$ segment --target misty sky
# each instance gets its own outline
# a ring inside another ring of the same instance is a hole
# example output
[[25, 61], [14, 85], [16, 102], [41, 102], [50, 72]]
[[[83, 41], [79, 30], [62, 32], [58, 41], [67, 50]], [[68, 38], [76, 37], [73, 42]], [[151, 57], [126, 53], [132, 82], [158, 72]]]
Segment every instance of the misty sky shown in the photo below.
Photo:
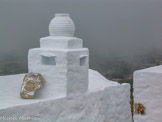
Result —
[[105, 59], [111, 55], [118, 55], [124, 58], [128, 58], [132, 56], [146, 52], [153, 49], [162, 49], [162, 0], [0, 0], [0, 52], [1, 60], [5, 55], [23, 57], [27, 57], [28, 49], [36, 47], [39, 47], [39, 39], [42, 37], [48, 36], [48, 26], [50, 21], [54, 16], [55, 13], [69, 13], [74, 22], [76, 26], [76, 31], [75, 36], [84, 39], [84, 47], [88, 47], [90, 51], [90, 62], [94, 64], [101, 62]]

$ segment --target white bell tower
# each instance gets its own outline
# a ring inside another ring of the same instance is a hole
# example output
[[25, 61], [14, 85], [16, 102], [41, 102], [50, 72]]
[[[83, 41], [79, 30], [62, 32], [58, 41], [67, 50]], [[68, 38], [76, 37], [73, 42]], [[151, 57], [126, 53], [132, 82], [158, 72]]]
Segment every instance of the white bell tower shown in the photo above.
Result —
[[88, 89], [88, 80], [89, 58], [89, 51], [87, 48], [83, 48], [83, 40], [75, 37], [73, 37], [75, 30], [75, 26], [72, 19], [69, 16], [69, 14], [55, 14], [55, 16], [51, 21], [49, 25], [49, 30], [50, 36], [46, 37], [40, 39], [40, 48], [38, 48], [30, 49], [28, 55], [28, 68], [29, 72], [39, 73], [44, 77], [45, 83], [41, 91], [39, 92], [38, 97], [45, 97], [50, 96], [48, 97], [56, 96], [67, 95], [67, 97], [71, 97], [78, 96], [82, 95], [86, 93]]

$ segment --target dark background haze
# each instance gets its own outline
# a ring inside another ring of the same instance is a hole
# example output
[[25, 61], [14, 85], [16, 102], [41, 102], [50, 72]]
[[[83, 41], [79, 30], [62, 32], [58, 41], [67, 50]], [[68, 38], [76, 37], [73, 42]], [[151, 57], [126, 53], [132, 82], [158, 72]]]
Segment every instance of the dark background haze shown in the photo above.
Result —
[[90, 67], [97, 70], [102, 70], [101, 67], [109, 58], [119, 57], [127, 61], [134, 61], [135, 57], [149, 52], [150, 51], [157, 51], [162, 53], [162, 0], [0, 0], [0, 64], [7, 61], [16, 61], [23, 62], [24, 68], [27, 68], [27, 58], [28, 50], [31, 48], [39, 47], [39, 39], [42, 37], [48, 36], [48, 26], [50, 21], [54, 16], [55, 13], [69, 13], [75, 24], [76, 28], [75, 36], [84, 39], [84, 47], [88, 47], [90, 51]]

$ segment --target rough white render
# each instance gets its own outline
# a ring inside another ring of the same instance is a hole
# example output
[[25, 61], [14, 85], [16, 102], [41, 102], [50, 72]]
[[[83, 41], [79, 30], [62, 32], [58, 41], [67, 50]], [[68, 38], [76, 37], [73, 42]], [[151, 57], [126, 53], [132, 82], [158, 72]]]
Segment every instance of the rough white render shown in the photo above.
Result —
[[[17, 118], [16, 122], [23, 122], [21, 118], [19, 121], [19, 117], [30, 116], [36, 116], [40, 118], [39, 122], [103, 122], [104, 120], [108, 122], [132, 122], [131, 120], [130, 103], [129, 105], [130, 99], [130, 86], [127, 84], [123, 84], [121, 85], [115, 82], [109, 81], [96, 71], [92, 70], [89, 70], [89, 82], [88, 93], [83, 96], [71, 98], [67, 98], [65, 93], [59, 96], [48, 97], [40, 99], [31, 99], [27, 100], [25, 99], [21, 99], [19, 95], [20, 89], [20, 85], [22, 81], [25, 74], [5, 76], [0, 76], [0, 86], [4, 86], [0, 90], [0, 116], [6, 116], [4, 117], [11, 116]], [[10, 120], [5, 120], [4, 122], [13, 122]], [[34, 122], [36, 120], [30, 120], [30, 122]], [[3, 122], [1, 119], [0, 122]]]
[[[41, 92], [39, 96], [36, 97], [40, 97], [39, 98], [47, 96], [53, 96], [61, 94], [65, 92], [66, 91], [69, 97], [73, 96], [77, 96], [87, 92], [88, 86], [88, 73], [89, 63], [88, 58], [89, 52], [87, 48], [73, 49], [53, 49], [53, 50], [38, 48], [34, 48], [36, 49], [31, 49], [29, 50], [28, 59], [28, 66], [29, 72], [40, 73], [43, 77], [45, 80], [44, 87]], [[50, 56], [55, 56], [56, 65], [46, 65], [42, 64], [42, 55], [47, 57]], [[84, 66], [80, 66], [80, 56], [86, 56], [86, 61]], [[54, 92], [49, 92], [49, 91], [53, 91]]]
[[[88, 82], [89, 56], [89, 52], [88, 48], [83, 48], [83, 40], [75, 37], [72, 37], [74, 33], [75, 29], [75, 26], [73, 22], [69, 16], [69, 14], [56, 14], [54, 19], [50, 22], [49, 28], [50, 34], [52, 36], [45, 37], [40, 39], [40, 48], [38, 48], [30, 49], [28, 55], [28, 71], [31, 72], [36, 73], [40, 73], [43, 77], [45, 79], [45, 83], [44, 88], [39, 92], [41, 93], [35, 97], [39, 98], [43, 98], [47, 96], [47, 95], [51, 97], [54, 96], [59, 95], [66, 92], [67, 97], [73, 97], [85, 94], [88, 90]], [[53, 91], [54, 92], [49, 92], [49, 91]]]
[[145, 106], [146, 110], [146, 114], [144, 115], [134, 115], [134, 122], [162, 122], [162, 96], [161, 98], [162, 92], [162, 66], [155, 66], [157, 67], [153, 67], [137, 71], [134, 74], [134, 103], [141, 103]]
[[[49, 30], [51, 36], [40, 39], [41, 48], [35, 48], [29, 50], [28, 59], [28, 66], [29, 72], [37, 73], [41, 74], [45, 81], [43, 86], [40, 90], [36, 92], [34, 99], [20, 99], [20, 90], [23, 79], [25, 74], [5, 76], [0, 76], [0, 122], [11, 122], [13, 120], [2, 120], [6, 117], [15, 118], [15, 122], [20, 122], [24, 121], [20, 117], [38, 117], [40, 118], [39, 122], [106, 122], [131, 122], [130, 97], [130, 88], [129, 84], [119, 84], [115, 82], [110, 81], [105, 78], [98, 72], [93, 70], [89, 70], [89, 50], [86, 48], [82, 48], [83, 43], [82, 39], [72, 37], [74, 33], [75, 27], [73, 22], [68, 14], [56, 14], [56, 18], [52, 20], [49, 26]], [[34, 122], [36, 120], [31, 119], [30, 122]]]
[[60, 14], [55, 14], [55, 16], [51, 21], [49, 25], [49, 32], [50, 36], [61, 36], [72, 37], [74, 35], [75, 31], [75, 25], [72, 19], [71, 19], [69, 14], [63, 13], [58, 13]]
[[60, 36], [62, 37], [54, 36], [47, 36], [49, 37], [44, 37], [40, 39], [40, 48], [51, 49], [77, 49], [82, 48], [83, 44], [83, 40], [75, 37], [68, 37]]

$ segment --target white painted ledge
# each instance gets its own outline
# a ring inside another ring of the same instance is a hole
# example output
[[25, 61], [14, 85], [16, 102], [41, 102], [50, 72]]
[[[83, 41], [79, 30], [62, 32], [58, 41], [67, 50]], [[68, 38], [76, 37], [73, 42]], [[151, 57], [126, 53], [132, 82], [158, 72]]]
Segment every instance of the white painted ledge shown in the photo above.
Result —
[[[19, 95], [21, 83], [25, 74], [2, 76], [0, 78], [0, 116], [35, 116], [39, 116], [40, 118], [39, 122], [103, 122], [104, 120], [108, 122], [131, 122], [131, 116], [130, 103], [129, 105], [130, 99], [130, 86], [127, 84], [123, 84], [121, 85], [115, 82], [109, 81], [96, 71], [92, 70], [89, 70], [89, 83], [88, 94], [70, 99], [67, 99], [65, 94], [51, 98], [37, 99], [31, 99], [27, 100], [25, 99], [21, 99]], [[15, 120], [15, 122], [22, 122], [22, 120]], [[29, 121], [34, 122], [34, 120]]]

